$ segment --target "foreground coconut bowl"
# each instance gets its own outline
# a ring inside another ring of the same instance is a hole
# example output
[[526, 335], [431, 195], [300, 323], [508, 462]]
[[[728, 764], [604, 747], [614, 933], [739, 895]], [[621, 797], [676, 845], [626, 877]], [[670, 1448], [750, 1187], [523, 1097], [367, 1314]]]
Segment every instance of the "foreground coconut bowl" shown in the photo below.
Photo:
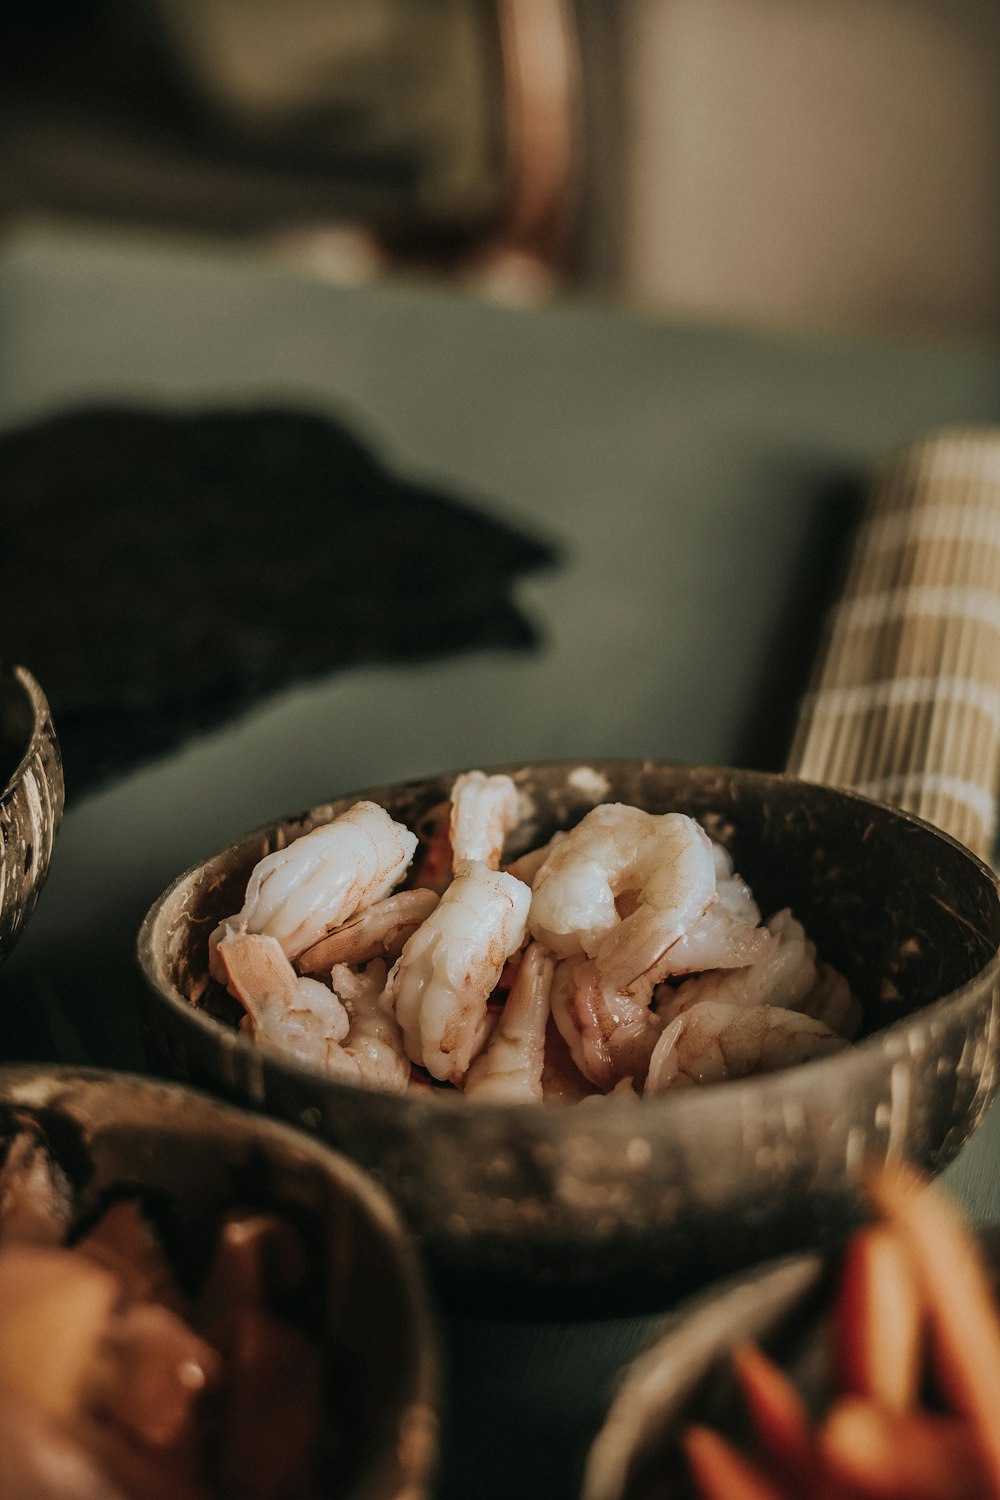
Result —
[[312, 1500], [419, 1500], [428, 1490], [436, 1452], [436, 1372], [423, 1284], [408, 1238], [384, 1195], [353, 1165], [296, 1132], [183, 1089], [144, 1078], [47, 1068], [0, 1068], [0, 1162], [9, 1137], [28, 1126], [38, 1133], [70, 1183], [73, 1203], [69, 1234], [122, 1194], [139, 1196], [155, 1215], [179, 1277], [203, 1267], [223, 1216], [232, 1209], [273, 1212], [286, 1219], [300, 1236], [311, 1266], [307, 1330], [317, 1340], [331, 1377], [324, 1408], [322, 1485]]
[[[690, 1299], [665, 1319], [647, 1348], [623, 1373], [608, 1414], [589, 1452], [580, 1500], [692, 1500], [695, 1494], [681, 1446], [682, 1430], [692, 1422], [707, 1424], [749, 1453], [756, 1447], [732, 1363], [732, 1350], [745, 1341], [757, 1343], [791, 1380], [814, 1420], [820, 1419], [840, 1390], [832, 1359], [834, 1311], [840, 1294], [842, 1257], [839, 1253], [786, 1257], [721, 1284]], [[996, 1290], [1000, 1281], [1000, 1237], [994, 1229], [982, 1233], [981, 1247]]]
[[690, 812], [729, 847], [766, 913], [791, 905], [827, 960], [846, 973], [865, 1007], [863, 1039], [844, 1053], [791, 1070], [645, 1101], [599, 1100], [575, 1106], [475, 1106], [449, 1091], [438, 1097], [391, 1097], [335, 1083], [258, 1049], [209, 1012], [219, 1002], [207, 978], [207, 937], [218, 920], [240, 908], [249, 871], [263, 854], [369, 796], [411, 827], [449, 792], [451, 775], [367, 790], [250, 834], [183, 875], [149, 911], [138, 939], [148, 1039], [154, 1059], [167, 1070], [316, 1131], [370, 1169], [395, 1198], [452, 1292], [511, 1278], [522, 1288], [587, 1298], [599, 1286], [604, 1300], [590, 1309], [649, 1304], [729, 1268], [838, 1236], [858, 1218], [857, 1175], [864, 1162], [904, 1153], [930, 1172], [948, 1164], [978, 1124], [996, 1087], [1000, 898], [996, 877], [961, 846], [920, 821], [850, 794], [759, 773], [629, 762], [508, 767], [535, 810], [513, 840], [515, 853], [576, 822], [596, 801], [620, 800], [653, 810]]
[[588, 1454], [581, 1500], [694, 1500], [680, 1441], [686, 1423], [701, 1422], [748, 1446], [745, 1417], [731, 1363], [731, 1350], [743, 1340], [758, 1343], [787, 1373], [815, 1414], [823, 1409], [831, 1387], [828, 1365], [831, 1307], [836, 1288], [835, 1259], [829, 1261], [817, 1255], [803, 1255], [775, 1262], [691, 1299], [666, 1320], [658, 1338], [625, 1371], [605, 1421]]

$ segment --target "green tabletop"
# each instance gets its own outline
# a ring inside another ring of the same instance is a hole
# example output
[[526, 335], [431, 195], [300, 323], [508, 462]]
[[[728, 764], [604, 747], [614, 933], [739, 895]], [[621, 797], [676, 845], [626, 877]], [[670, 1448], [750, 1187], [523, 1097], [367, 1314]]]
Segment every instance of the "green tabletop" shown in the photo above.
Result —
[[[1000, 420], [1000, 352], [985, 348], [810, 339], [644, 319], [612, 307], [561, 305], [525, 312], [411, 285], [334, 288], [255, 259], [92, 237], [36, 234], [10, 239], [0, 251], [0, 427], [81, 403], [249, 404], [274, 399], [340, 415], [371, 439], [392, 465], [556, 541], [562, 564], [521, 584], [519, 598], [543, 636], [537, 651], [468, 654], [428, 664], [357, 669], [275, 696], [241, 719], [72, 804], [57, 841], [52, 873], [31, 927], [0, 976], [0, 1056], [30, 1055], [36, 1033], [29, 1012], [42, 1016], [52, 1049], [70, 1061], [141, 1066], [132, 1007], [132, 939], [146, 905], [179, 870], [248, 827], [337, 793], [431, 770], [524, 759], [619, 756], [779, 766], [870, 460], [945, 424]], [[614, 1372], [649, 1330], [641, 1321], [548, 1327], [449, 1319], [444, 1334], [452, 1369], [453, 1419], [441, 1494], [570, 1496]], [[978, 1220], [999, 1222], [997, 1110], [947, 1174]], [[528, 1466], [528, 1443], [546, 1450]]]

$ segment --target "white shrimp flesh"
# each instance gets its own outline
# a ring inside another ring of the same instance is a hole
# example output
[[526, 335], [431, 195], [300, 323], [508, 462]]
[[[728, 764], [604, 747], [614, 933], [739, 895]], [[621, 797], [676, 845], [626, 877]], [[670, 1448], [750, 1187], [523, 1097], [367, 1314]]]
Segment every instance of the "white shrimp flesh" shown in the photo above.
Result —
[[670, 948], [717, 902], [716, 875], [712, 844], [699, 823], [684, 814], [674, 813], [653, 819], [656, 827], [640, 848], [635, 871], [638, 881], [638, 905], [602, 940], [597, 949], [596, 960], [603, 982], [623, 990], [645, 975], [654, 980], [660, 977], [662, 964]]
[[547, 843], [536, 848], [529, 850], [503, 866], [506, 871], [530, 886], [534, 886], [535, 878], [555, 846], [567, 836], [558, 830]]
[[232, 931], [218, 944], [218, 956], [229, 990], [246, 1010], [253, 1039], [260, 1045], [284, 1052], [298, 1061], [325, 1071], [330, 1057], [349, 1033], [349, 1017], [340, 1000], [319, 980], [298, 977], [276, 938], [266, 935]]
[[[564, 958], [580, 950], [596, 959], [602, 980], [621, 991], [655, 971], [672, 945], [700, 919], [717, 898], [715, 866], [711, 841], [697, 822], [684, 814], [670, 813], [658, 816], [621, 804], [605, 804], [591, 810], [552, 851], [535, 877], [530, 922], [532, 934]], [[634, 893], [630, 911], [623, 919], [615, 902]]]
[[539, 944], [533, 942], [526, 949], [513, 984], [496, 1026], [485, 1048], [472, 1063], [464, 1080], [464, 1091], [467, 1098], [493, 1102], [529, 1102], [543, 1099], [542, 1076], [545, 1058], [545, 1042], [555, 961], [551, 954]]
[[666, 988], [657, 994], [656, 1009], [667, 1024], [696, 1005], [711, 999], [746, 1008], [766, 1004], [811, 1015], [845, 1036], [852, 1037], [860, 1022], [860, 1009], [842, 977], [833, 971], [821, 978], [816, 959], [816, 948], [789, 909], [784, 909], [768, 920], [763, 930], [769, 943], [761, 958], [743, 968], [710, 970], [687, 979], [675, 988]]
[[411, 1066], [403, 1047], [402, 1034], [385, 997], [387, 970], [384, 960], [374, 960], [361, 973], [344, 964], [335, 965], [330, 976], [334, 991], [350, 1013], [350, 1030], [345, 1045], [329, 1059], [328, 1072], [334, 1077], [391, 1093], [405, 1093], [410, 1083]]
[[297, 960], [299, 971], [308, 974], [328, 974], [335, 964], [363, 964], [376, 957], [397, 958], [409, 937], [436, 907], [439, 897], [428, 888], [396, 892], [365, 908], [332, 933], [304, 951]]
[[651, 1056], [644, 1092], [646, 1097], [663, 1093], [672, 1088], [701, 1085], [782, 1069], [833, 1053], [849, 1044], [821, 1022], [799, 1012], [772, 1005], [745, 1006], [707, 999], [682, 1013], [664, 1029]]
[[378, 1002], [386, 981], [386, 964], [376, 960], [360, 975], [342, 966], [333, 971], [338, 986], [334, 992], [316, 979], [297, 976], [276, 939], [265, 934], [231, 933], [220, 941], [218, 951], [230, 990], [248, 1012], [241, 1027], [261, 1047], [284, 1054], [333, 1078], [389, 1092], [404, 1092], [411, 1072], [394, 1018], [380, 1009]]
[[801, 1012], [822, 1022], [847, 1040], [854, 1040], [860, 1029], [863, 1018], [861, 1005], [851, 990], [846, 978], [831, 966], [822, 961], [816, 961], [816, 982], [797, 1007]]
[[639, 983], [634, 990], [617, 990], [602, 979], [596, 961], [577, 958], [565, 959], [557, 965], [551, 993], [552, 1017], [579, 1071], [601, 1089], [610, 1090], [623, 1078], [643, 1081], [663, 1026], [661, 1018], [650, 1008], [651, 985]]
[[531, 896], [529, 888], [505, 872], [493, 871], [483, 862], [465, 861], [461, 865], [434, 911], [408, 940], [390, 976], [389, 989], [409, 1057], [440, 1080], [460, 1080], [486, 1038], [487, 1004], [507, 960], [522, 946]]
[[449, 800], [430, 809], [423, 820], [431, 829], [415, 868], [415, 884], [442, 893], [464, 859], [479, 861], [496, 870], [500, 867], [505, 841], [521, 819], [520, 797], [513, 779], [503, 773], [490, 776], [477, 770], [460, 774], [452, 785]]
[[374, 802], [361, 801], [334, 819], [264, 857], [255, 867], [248, 883], [243, 908], [213, 933], [215, 947], [227, 928], [275, 937], [287, 957], [294, 958], [349, 919], [357, 911], [382, 899], [400, 882], [417, 848], [417, 837]]
[[600, 941], [620, 922], [614, 901], [634, 871], [639, 848], [649, 832], [649, 813], [623, 804], [603, 804], [591, 810], [551, 851], [535, 875], [529, 924], [533, 936], [562, 958], [581, 951], [592, 957]]
[[450, 835], [452, 850], [452, 869], [453, 875], [463, 861], [470, 860], [484, 863], [492, 870], [499, 870], [505, 841], [520, 821], [520, 799], [515, 783], [507, 774], [488, 775], [480, 771], [470, 771], [457, 777], [451, 793]]
[[690, 929], [671, 946], [660, 966], [661, 975], [691, 973], [712, 969], [739, 968], [755, 963], [765, 955], [771, 940], [768, 932], [761, 924], [761, 913], [746, 882], [734, 871], [731, 857], [721, 845], [712, 844], [718, 899]]

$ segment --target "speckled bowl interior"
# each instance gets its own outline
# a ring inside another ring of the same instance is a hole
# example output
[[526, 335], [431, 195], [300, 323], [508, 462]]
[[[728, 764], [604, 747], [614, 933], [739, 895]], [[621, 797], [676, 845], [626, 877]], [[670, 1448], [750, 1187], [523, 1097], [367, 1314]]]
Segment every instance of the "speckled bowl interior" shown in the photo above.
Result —
[[49, 869], [55, 835], [63, 810], [64, 790], [60, 752], [45, 697], [35, 679], [23, 668], [0, 665], [0, 833], [0, 959], [9, 952], [31, 914]]
[[319, 1339], [327, 1364], [322, 1467], [329, 1477], [317, 1500], [418, 1500], [427, 1493], [436, 1457], [436, 1362], [422, 1276], [408, 1238], [387, 1198], [354, 1165], [295, 1131], [218, 1103], [195, 1092], [145, 1078], [50, 1068], [0, 1067], [0, 1162], [9, 1137], [30, 1123], [70, 1181], [74, 1225], [85, 1224], [117, 1196], [138, 1194], [157, 1223], [181, 1285], [198, 1285], [223, 1215], [231, 1209], [274, 1212], [286, 1218], [302, 1239], [310, 1268], [301, 1319], [305, 1329]]
[[206, 979], [207, 937], [216, 921], [239, 907], [252, 865], [270, 848], [335, 815], [364, 794], [412, 826], [449, 791], [451, 775], [367, 790], [250, 834], [183, 875], [149, 912], [138, 943], [150, 1047], [161, 1067], [317, 1131], [368, 1167], [397, 1199], [450, 1289], [504, 1279], [572, 1298], [599, 1286], [604, 1306], [650, 1303], [734, 1266], [838, 1237], [858, 1215], [857, 1173], [865, 1161], [904, 1153], [932, 1172], [951, 1160], [980, 1120], [996, 1086], [1000, 903], [996, 876], [958, 844], [916, 819], [846, 793], [783, 777], [725, 769], [614, 762], [509, 767], [535, 811], [515, 837], [514, 853], [577, 821], [596, 800], [622, 800], [659, 812], [675, 808], [698, 816], [730, 849], [766, 913], [790, 904], [827, 959], [847, 975], [865, 1007], [862, 1039], [845, 1053], [781, 1072], [642, 1101], [602, 1100], [574, 1106], [469, 1106], [460, 1095], [391, 1097], [340, 1085], [255, 1048], [234, 1030], [231, 1003]]

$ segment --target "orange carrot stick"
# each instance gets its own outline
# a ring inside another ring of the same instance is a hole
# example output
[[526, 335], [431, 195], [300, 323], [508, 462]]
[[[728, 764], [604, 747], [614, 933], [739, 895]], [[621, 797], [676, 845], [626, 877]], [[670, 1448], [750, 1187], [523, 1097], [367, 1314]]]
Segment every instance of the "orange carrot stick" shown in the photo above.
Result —
[[791, 1500], [791, 1493], [769, 1478], [714, 1431], [698, 1425], [686, 1428], [682, 1441], [689, 1466], [698, 1491], [703, 1500]]
[[976, 1449], [964, 1419], [922, 1412], [894, 1413], [858, 1396], [846, 1396], [832, 1407], [818, 1437], [823, 1469], [836, 1483], [871, 1500], [981, 1500], [986, 1492]]
[[884, 1225], [873, 1225], [855, 1233], [845, 1251], [833, 1324], [833, 1361], [835, 1378], [842, 1390], [868, 1397], [890, 1410], [903, 1413], [915, 1404], [919, 1394], [924, 1316], [919, 1291], [909, 1255], [898, 1235]]
[[943, 1195], [921, 1183], [913, 1172], [881, 1172], [873, 1177], [869, 1186], [874, 1201], [908, 1246], [927, 1307], [937, 1356], [936, 1362], [942, 1389], [957, 1411], [968, 1417], [982, 1460], [987, 1493], [1000, 1498], [1000, 1325], [993, 1290], [977, 1245]]
[[763, 1455], [784, 1481], [800, 1492], [807, 1492], [815, 1475], [816, 1445], [808, 1414], [799, 1394], [786, 1375], [754, 1344], [746, 1343], [733, 1350], [733, 1362], [746, 1406]]

